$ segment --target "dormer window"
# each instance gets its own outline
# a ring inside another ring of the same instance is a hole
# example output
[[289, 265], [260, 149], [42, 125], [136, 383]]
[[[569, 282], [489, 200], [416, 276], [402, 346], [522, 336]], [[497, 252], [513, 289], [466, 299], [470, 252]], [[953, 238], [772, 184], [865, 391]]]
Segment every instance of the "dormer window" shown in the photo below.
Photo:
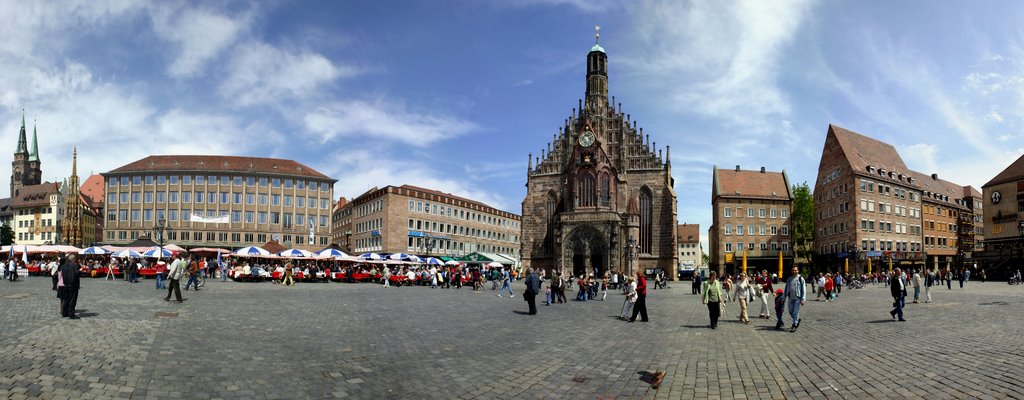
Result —
[[875, 169], [873, 166], [869, 165], [866, 168], [868, 172], [869, 173], [873, 173]]

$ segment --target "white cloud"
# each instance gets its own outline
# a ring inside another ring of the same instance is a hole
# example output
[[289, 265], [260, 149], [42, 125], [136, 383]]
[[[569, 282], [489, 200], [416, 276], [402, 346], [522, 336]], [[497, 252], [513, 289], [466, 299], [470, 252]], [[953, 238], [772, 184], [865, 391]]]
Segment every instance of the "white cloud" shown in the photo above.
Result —
[[307, 114], [304, 119], [305, 126], [310, 132], [320, 135], [322, 143], [340, 136], [361, 136], [369, 138], [403, 142], [418, 146], [427, 146], [436, 142], [460, 136], [476, 129], [476, 125], [471, 122], [449, 116], [433, 113], [421, 113], [408, 110], [402, 104], [379, 99], [372, 102], [357, 100], [341, 101], [318, 108]]
[[506, 3], [498, 2], [500, 4], [523, 6], [569, 6], [585, 12], [593, 13], [610, 10], [619, 6], [615, 0], [514, 0]]
[[177, 77], [189, 77], [201, 74], [204, 66], [214, 57], [224, 50], [236, 40], [249, 23], [249, 18], [245, 16], [230, 17], [209, 10], [188, 8], [174, 8], [169, 6], [155, 7], [152, 13], [153, 29], [159, 37], [176, 45], [180, 50], [168, 68], [168, 74]]
[[639, 82], [648, 82], [649, 89], [662, 92], [669, 100], [665, 105], [677, 111], [694, 112], [731, 125], [763, 131], [791, 112], [790, 102], [778, 82], [784, 55], [811, 8], [811, 1], [797, 0], [781, 2], [765, 2], [753, 0], [736, 2], [697, 1], [693, 2], [655, 1], [642, 3], [631, 9], [631, 17], [636, 33], [622, 61]]
[[228, 77], [220, 87], [221, 95], [241, 105], [250, 105], [264, 103], [274, 103], [281, 99], [302, 98], [315, 94], [324, 85], [331, 83], [336, 79], [354, 76], [359, 72], [355, 67], [337, 65], [319, 53], [304, 51], [295, 52], [281, 49], [262, 42], [253, 41], [241, 44], [235, 49], [228, 66]]
[[899, 153], [905, 161], [918, 171], [922, 173], [929, 174], [937, 171], [938, 162], [937, 157], [939, 150], [936, 145], [923, 143], [918, 143], [911, 145], [901, 147]]

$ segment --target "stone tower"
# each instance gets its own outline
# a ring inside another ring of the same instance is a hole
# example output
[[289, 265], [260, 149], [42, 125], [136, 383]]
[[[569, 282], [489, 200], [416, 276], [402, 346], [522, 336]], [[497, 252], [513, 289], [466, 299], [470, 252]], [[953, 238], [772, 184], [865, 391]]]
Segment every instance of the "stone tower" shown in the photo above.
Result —
[[31, 153], [27, 144], [25, 119], [24, 112], [15, 152], [13, 157], [11, 178], [10, 183], [10, 195], [13, 199], [19, 189], [25, 186], [36, 185], [41, 184], [41, 164], [38, 155], [38, 146], [35, 126], [33, 131], [34, 132]]
[[[676, 197], [667, 148], [664, 156], [642, 131], [608, 94], [608, 57], [603, 48], [596, 42], [588, 53], [585, 96], [546, 146], [535, 160], [532, 153], [528, 161], [527, 194], [522, 204], [522, 259], [525, 266], [576, 275], [593, 273], [600, 276], [610, 271], [628, 272], [660, 267], [672, 278], [678, 261], [675, 249]], [[631, 247], [634, 257], [630, 261], [627, 246]]]

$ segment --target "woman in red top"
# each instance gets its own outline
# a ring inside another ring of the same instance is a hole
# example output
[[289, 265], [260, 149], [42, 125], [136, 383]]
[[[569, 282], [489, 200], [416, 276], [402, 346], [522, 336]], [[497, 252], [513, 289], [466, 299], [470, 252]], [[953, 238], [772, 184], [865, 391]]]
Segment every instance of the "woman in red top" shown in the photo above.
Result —
[[637, 287], [636, 291], [637, 295], [637, 299], [634, 304], [632, 316], [628, 321], [630, 322], [634, 322], [639, 314], [643, 323], [649, 321], [646, 306], [646, 294], [647, 282], [641, 271], [637, 271], [636, 274]]
[[833, 278], [831, 274], [826, 274], [824, 288], [826, 296], [826, 302], [828, 302], [832, 297], [833, 292], [835, 287]]

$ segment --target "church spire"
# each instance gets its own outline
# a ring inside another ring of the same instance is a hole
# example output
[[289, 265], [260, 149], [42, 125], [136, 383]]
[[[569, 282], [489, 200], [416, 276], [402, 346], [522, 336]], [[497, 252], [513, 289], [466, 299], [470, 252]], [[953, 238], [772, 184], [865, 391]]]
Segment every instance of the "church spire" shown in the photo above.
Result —
[[34, 121], [33, 134], [33, 138], [32, 145], [28, 160], [31, 161], [39, 161], [38, 152], [38, 147], [37, 130], [36, 121]]
[[599, 34], [596, 33], [601, 27], [595, 26], [595, 44], [591, 49], [587, 56], [586, 106], [587, 110], [593, 113], [599, 110], [603, 110], [608, 104], [608, 97], [607, 56], [604, 50], [600, 45], [596, 43], [599, 39]]
[[77, 146], [74, 146], [73, 151], [73, 158], [72, 175], [77, 181]]
[[23, 111], [22, 121], [17, 145], [16, 149], [15, 154], [22, 154], [27, 153], [26, 127], [24, 113], [24, 109]]

